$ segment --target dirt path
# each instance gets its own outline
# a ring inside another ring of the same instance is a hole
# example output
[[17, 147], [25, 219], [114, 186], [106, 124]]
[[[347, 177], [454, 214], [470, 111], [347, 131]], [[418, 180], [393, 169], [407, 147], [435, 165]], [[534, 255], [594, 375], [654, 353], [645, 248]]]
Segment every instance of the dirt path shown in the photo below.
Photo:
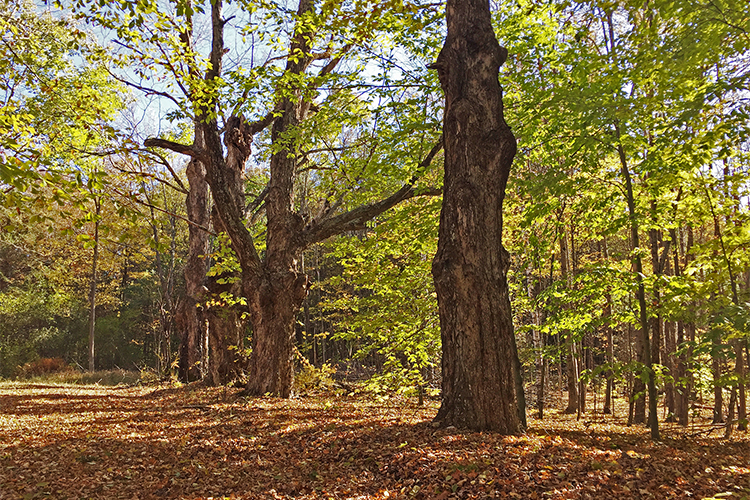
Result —
[[676, 431], [665, 430], [665, 443], [650, 444], [643, 428], [621, 427], [611, 420], [594, 423], [556, 415], [542, 422], [532, 420], [527, 435], [515, 437], [434, 429], [430, 423], [436, 407], [419, 408], [409, 404], [351, 397], [243, 400], [222, 389], [116, 388], [1, 384], [0, 389], [0, 499], [56, 498], [61, 499], [353, 498], [358, 499], [409, 498], [597, 498], [708, 498], [724, 493], [724, 498], [750, 498], [750, 445], [745, 434], [727, 442], [716, 437], [676, 438]]

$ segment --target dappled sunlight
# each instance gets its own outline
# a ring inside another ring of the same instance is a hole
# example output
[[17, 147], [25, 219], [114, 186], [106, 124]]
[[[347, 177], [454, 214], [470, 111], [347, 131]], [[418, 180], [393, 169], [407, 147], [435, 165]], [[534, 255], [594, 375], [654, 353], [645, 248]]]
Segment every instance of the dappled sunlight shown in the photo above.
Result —
[[533, 420], [526, 434], [511, 436], [433, 427], [431, 420], [437, 409], [435, 402], [421, 408], [404, 399], [377, 402], [362, 396], [346, 397], [333, 395], [285, 400], [269, 398], [238, 399], [238, 391], [195, 387], [155, 389], [144, 387], [115, 392], [99, 388], [77, 389], [0, 386], [0, 497], [49, 496], [56, 498], [291, 498], [578, 498], [651, 496], [655, 498], [709, 497], [722, 492], [750, 493], [750, 449], [747, 436], [739, 432], [731, 442], [720, 439], [670, 439], [662, 443], [650, 443], [644, 427], [625, 428], [612, 422], [595, 424], [563, 418]]

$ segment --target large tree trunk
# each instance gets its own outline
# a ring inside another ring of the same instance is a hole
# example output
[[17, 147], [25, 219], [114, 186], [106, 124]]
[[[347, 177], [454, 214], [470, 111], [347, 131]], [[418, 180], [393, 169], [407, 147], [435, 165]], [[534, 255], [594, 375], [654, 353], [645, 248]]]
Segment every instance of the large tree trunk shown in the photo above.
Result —
[[[201, 357], [200, 348], [205, 332], [205, 318], [199, 305], [205, 297], [205, 280], [208, 267], [207, 258], [209, 251], [209, 236], [205, 228], [209, 225], [210, 213], [208, 201], [208, 187], [204, 163], [194, 158], [187, 164], [186, 173], [189, 184], [189, 191], [185, 201], [188, 219], [191, 223], [188, 227], [188, 254], [184, 269], [186, 296], [178, 312], [177, 323], [181, 336], [178, 376], [183, 383], [199, 380], [201, 376], [200, 363]], [[194, 141], [195, 147], [202, 147], [204, 143], [201, 128], [196, 125]]]
[[[206, 315], [208, 326], [209, 355], [208, 360], [208, 382], [214, 385], [223, 385], [242, 378], [248, 363], [244, 351], [244, 333], [246, 321], [242, 319], [243, 309], [238, 303], [226, 304], [220, 295], [227, 293], [238, 299], [243, 296], [243, 286], [241, 274], [227, 272], [207, 280], [208, 291], [213, 295], [213, 300], [222, 305], [207, 308]], [[225, 146], [227, 151], [225, 176], [226, 188], [230, 203], [241, 210], [244, 206], [245, 199], [244, 190], [244, 165], [250, 153], [249, 141], [247, 135], [246, 125], [237, 117], [231, 117], [226, 124]], [[228, 232], [222, 221], [217, 207], [213, 208], [211, 217], [214, 229], [225, 234]]]
[[[289, 144], [288, 134], [296, 129], [305, 116], [306, 105], [302, 97], [302, 88], [296, 88], [279, 106], [282, 115], [274, 121], [271, 132], [271, 139], [274, 144], [288, 144], [272, 155], [270, 165], [270, 179], [266, 201], [267, 230], [264, 274], [245, 279], [245, 286], [251, 312], [254, 334], [253, 354], [250, 361], [248, 384], [246, 390], [249, 394], [260, 395], [270, 393], [286, 397], [290, 395], [293, 382], [293, 369], [294, 327], [296, 315], [307, 293], [307, 276], [297, 272], [297, 262], [301, 255], [302, 249], [295, 240], [303, 228], [303, 219], [294, 211], [293, 202], [294, 184], [297, 168], [297, 159], [294, 144]], [[292, 40], [290, 53], [308, 54], [311, 34], [300, 30]], [[303, 74], [308, 63], [307, 57], [288, 58], [286, 70], [289, 74]], [[300, 0], [297, 13], [300, 17], [313, 10], [313, 0]]]
[[289, 398], [293, 384], [294, 320], [306, 294], [306, 276], [289, 273], [283, 276], [277, 275], [271, 276], [251, 285], [253, 292], [248, 298], [253, 326], [253, 350], [248, 375], [247, 393], [254, 395], [272, 394]]
[[488, 0], [447, 0], [447, 39], [435, 64], [446, 99], [444, 118], [445, 173], [443, 206], [441, 210], [438, 250], [433, 263], [433, 273], [438, 300], [441, 329], [443, 382], [442, 405], [435, 420], [442, 424], [472, 429], [516, 433], [521, 430], [514, 376], [514, 334], [506, 275], [510, 262], [509, 255], [502, 245], [502, 203], [512, 161], [516, 151], [516, 140], [503, 117], [502, 92], [498, 82], [499, 67], [507, 58], [507, 51], [499, 46], [494, 34]]
[[225, 385], [242, 378], [245, 372], [246, 359], [244, 355], [244, 340], [242, 336], [244, 323], [233, 306], [220, 309], [211, 309], [207, 312], [208, 326], [209, 356], [208, 383], [212, 385]]

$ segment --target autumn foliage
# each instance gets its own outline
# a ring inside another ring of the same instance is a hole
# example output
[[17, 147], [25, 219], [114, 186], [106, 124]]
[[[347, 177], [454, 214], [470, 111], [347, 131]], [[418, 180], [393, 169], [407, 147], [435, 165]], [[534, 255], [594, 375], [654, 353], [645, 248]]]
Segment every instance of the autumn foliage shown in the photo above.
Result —
[[18, 367], [17, 372], [17, 378], [26, 379], [44, 375], [69, 371], [73, 370], [63, 358], [42, 358], [32, 362], [30, 362]]
[[642, 426], [624, 427], [622, 417], [588, 415], [580, 420], [560, 413], [541, 421], [532, 419], [526, 435], [504, 436], [493, 433], [463, 433], [453, 428], [437, 429], [430, 423], [436, 412], [436, 405], [420, 407], [408, 400], [378, 400], [361, 396], [321, 396], [283, 400], [271, 398], [241, 399], [236, 391], [222, 388], [205, 389], [194, 386], [153, 388], [53, 387], [18, 383], [0, 386], [0, 498], [108, 499], [209, 498], [256, 499], [383, 499], [387, 498], [444, 499], [452, 498], [585, 499], [747, 498], [750, 494], [750, 444], [746, 435], [738, 433], [734, 440], [724, 440], [721, 433], [702, 427], [663, 429], [663, 442], [652, 443]]

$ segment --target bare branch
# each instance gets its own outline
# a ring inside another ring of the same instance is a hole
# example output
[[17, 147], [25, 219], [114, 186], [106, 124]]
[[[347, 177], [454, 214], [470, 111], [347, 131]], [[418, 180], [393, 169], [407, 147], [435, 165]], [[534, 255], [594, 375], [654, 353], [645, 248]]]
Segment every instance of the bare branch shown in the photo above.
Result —
[[176, 104], [182, 110], [182, 104], [175, 97], [168, 93], [151, 88], [140, 85], [120, 77], [107, 69], [110, 76], [119, 82], [124, 84], [124, 85], [132, 87], [145, 93], [148, 95], [155, 95], [166, 98], [170, 100]]
[[157, 158], [159, 163], [165, 167], [169, 171], [173, 178], [180, 188], [179, 190], [187, 195], [188, 189], [174, 170], [169, 161], [162, 155], [155, 151], [150, 150], [136, 149], [135, 152], [144, 152], [152, 155]]
[[444, 142], [443, 140], [443, 136], [441, 135], [437, 142], [418, 166], [415, 173], [410, 180], [408, 184], [414, 184], [423, 173], [431, 164], [436, 155], [442, 150]]
[[131, 200], [138, 204], [148, 207], [181, 220], [208, 233], [213, 236], [218, 236], [216, 233], [205, 227], [192, 221], [185, 217], [165, 209], [142, 200], [135, 195], [123, 193], [116, 188], [110, 187], [111, 190], [123, 197]]
[[135, 177], [140, 177], [152, 179], [167, 186], [176, 191], [187, 195], [188, 191], [182, 186], [177, 186], [162, 178], [154, 174], [147, 172], [126, 169], [118, 166], [113, 162], [111, 162], [111, 167], [122, 173], [134, 176]]

